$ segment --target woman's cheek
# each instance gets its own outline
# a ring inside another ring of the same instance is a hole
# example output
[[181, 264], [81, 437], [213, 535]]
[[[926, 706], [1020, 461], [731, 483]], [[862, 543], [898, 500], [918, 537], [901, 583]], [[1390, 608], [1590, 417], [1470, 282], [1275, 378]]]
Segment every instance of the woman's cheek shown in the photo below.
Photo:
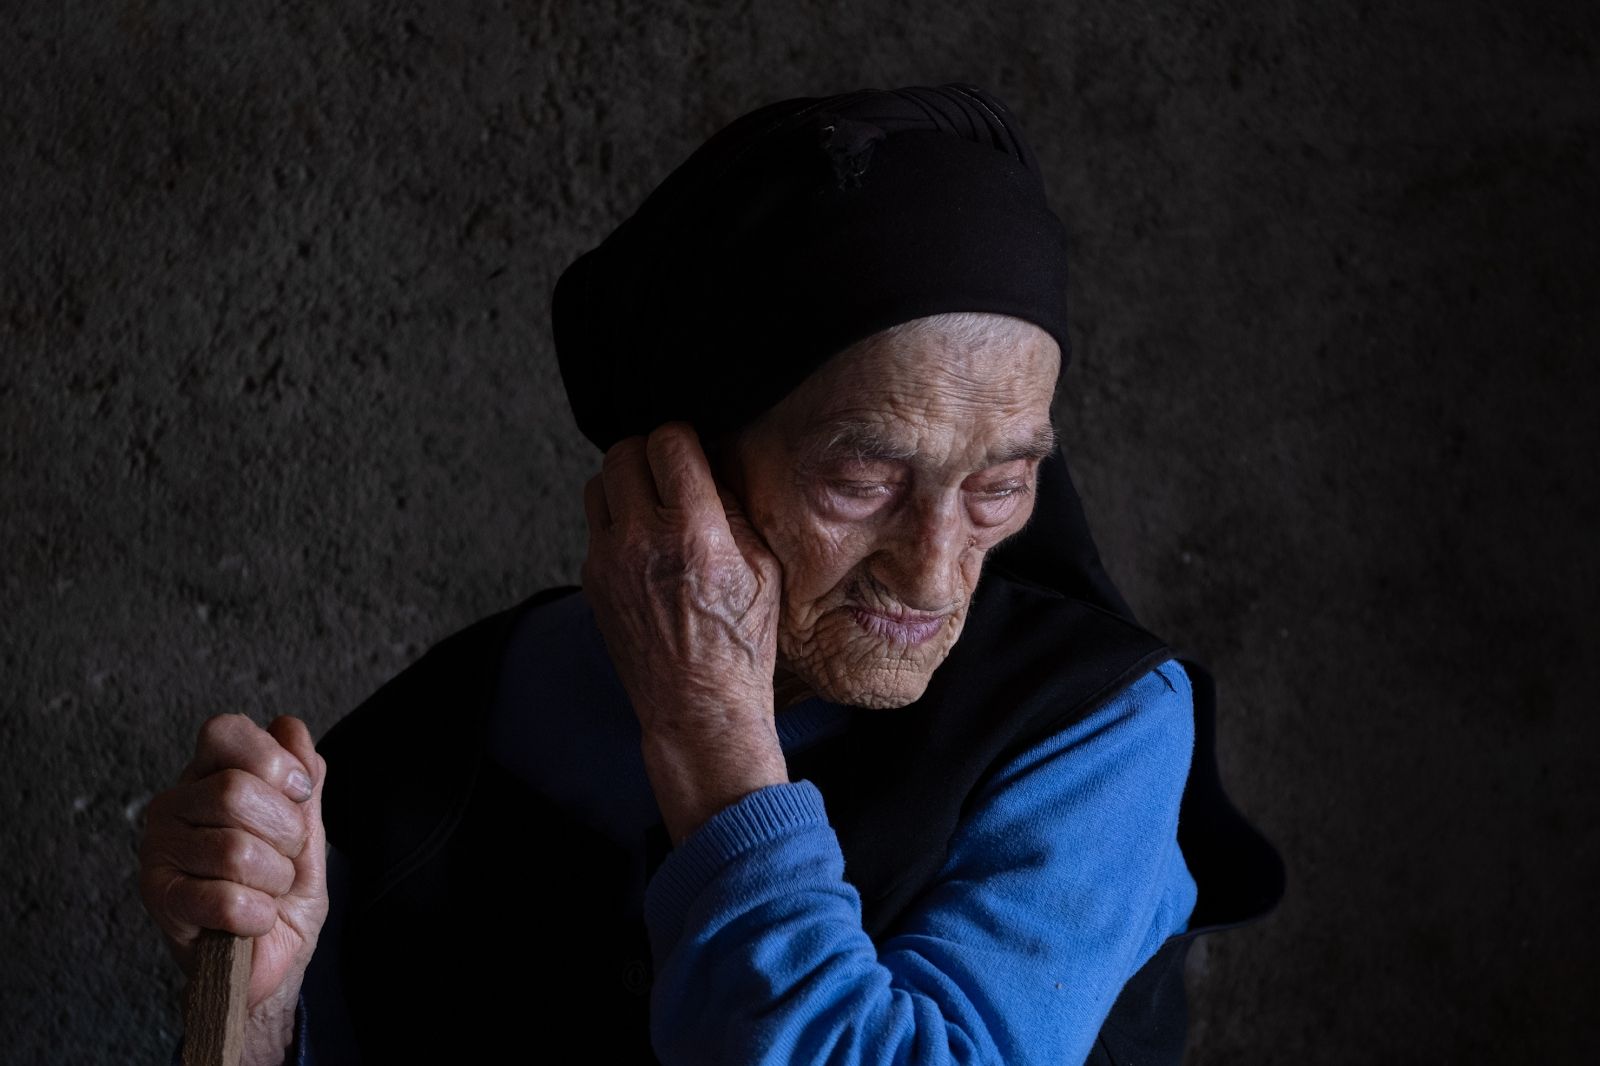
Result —
[[784, 570], [786, 595], [798, 606], [823, 599], [840, 586], [858, 561], [858, 548], [862, 540], [861, 530], [850, 523], [824, 520], [809, 516], [787, 525], [782, 551], [770, 542]]

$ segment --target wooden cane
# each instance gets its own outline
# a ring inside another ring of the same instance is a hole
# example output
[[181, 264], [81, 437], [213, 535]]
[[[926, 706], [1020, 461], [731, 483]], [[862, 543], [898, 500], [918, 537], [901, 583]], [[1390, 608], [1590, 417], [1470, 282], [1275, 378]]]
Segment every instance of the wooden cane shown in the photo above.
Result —
[[196, 945], [197, 969], [188, 989], [182, 1059], [183, 1066], [239, 1066], [243, 1051], [247, 1001], [253, 953], [253, 939], [214, 930], [202, 930]]

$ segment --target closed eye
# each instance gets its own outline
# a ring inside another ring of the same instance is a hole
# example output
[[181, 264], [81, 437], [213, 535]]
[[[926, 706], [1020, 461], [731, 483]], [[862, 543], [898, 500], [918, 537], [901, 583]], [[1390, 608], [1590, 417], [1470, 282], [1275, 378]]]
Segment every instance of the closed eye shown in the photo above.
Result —
[[1030, 488], [1026, 482], [1010, 482], [1004, 484], [985, 487], [980, 489], [969, 490], [972, 494], [989, 499], [998, 499], [1024, 493]]
[[1030, 490], [1035, 462], [1030, 460], [1018, 460], [986, 469], [968, 478], [966, 491], [980, 497], [999, 498], [1024, 492]]
[[831, 485], [832, 489], [842, 495], [862, 499], [871, 499], [886, 496], [892, 492], [893, 486], [882, 482], [832, 481]]

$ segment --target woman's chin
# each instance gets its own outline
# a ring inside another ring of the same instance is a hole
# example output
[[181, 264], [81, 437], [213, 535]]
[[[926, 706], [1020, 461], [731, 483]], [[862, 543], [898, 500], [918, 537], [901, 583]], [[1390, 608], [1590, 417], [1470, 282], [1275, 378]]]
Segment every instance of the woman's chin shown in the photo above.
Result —
[[936, 668], [944, 659], [944, 649], [932, 646], [913, 649], [885, 646], [879, 641], [871, 641], [838, 654], [795, 664], [791, 669], [805, 680], [816, 694], [833, 703], [872, 709], [889, 709], [905, 706], [922, 697]]
[[812, 686], [815, 693], [831, 703], [868, 709], [891, 709], [906, 706], [918, 700], [926, 689], [929, 676], [914, 677], [907, 673], [901, 673], [889, 678], [840, 678]]

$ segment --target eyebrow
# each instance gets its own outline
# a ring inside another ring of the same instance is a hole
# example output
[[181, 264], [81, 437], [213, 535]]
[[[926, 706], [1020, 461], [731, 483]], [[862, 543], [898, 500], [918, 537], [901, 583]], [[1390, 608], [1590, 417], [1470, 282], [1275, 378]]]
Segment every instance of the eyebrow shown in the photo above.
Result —
[[[844, 420], [828, 423], [812, 435], [802, 450], [802, 462], [809, 466], [841, 461], [870, 462], [914, 462], [918, 456], [915, 446], [886, 433], [882, 425], [866, 421]], [[1052, 425], [1046, 422], [1025, 436], [1002, 441], [988, 451], [983, 464], [986, 468], [1020, 460], [1042, 460], [1051, 454], [1057, 446], [1057, 436]]]

